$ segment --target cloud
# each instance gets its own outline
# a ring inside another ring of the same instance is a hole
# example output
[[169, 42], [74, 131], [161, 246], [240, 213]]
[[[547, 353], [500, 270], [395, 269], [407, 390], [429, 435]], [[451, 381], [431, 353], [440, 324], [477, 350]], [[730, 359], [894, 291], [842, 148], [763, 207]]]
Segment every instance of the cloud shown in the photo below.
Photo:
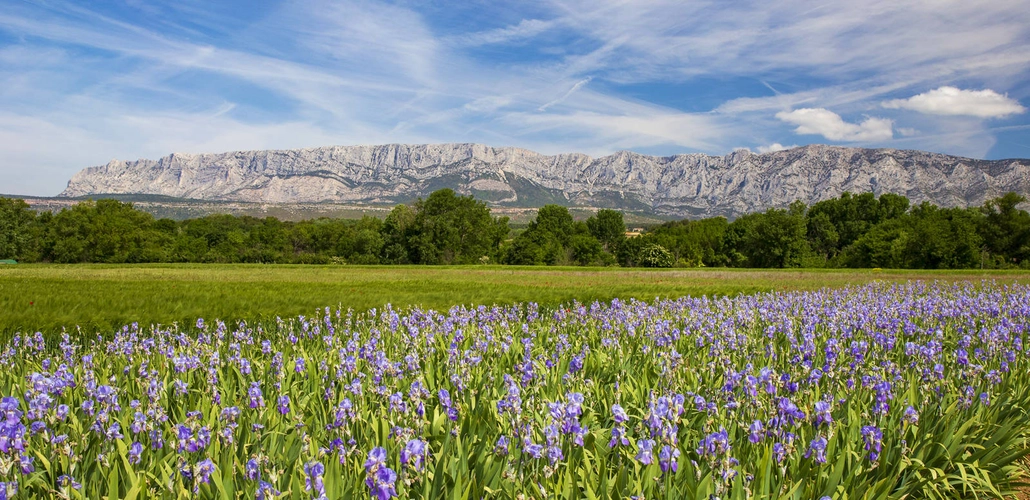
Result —
[[566, 100], [570, 96], [585, 85], [590, 82], [592, 78], [588, 77], [575, 83], [570, 89], [561, 96], [540, 106], [537, 110], [541, 112], [546, 111], [550, 107], [560, 103]]
[[421, 85], [432, 85], [438, 76], [436, 72], [440, 68], [439, 43], [421, 15], [409, 9], [384, 2], [360, 1], [299, 0], [287, 3], [270, 23], [269, 31], [288, 30], [293, 35], [289, 40], [314, 51], [325, 58], [318, 62], [333, 62], [363, 67], [361, 73], [373, 75], [384, 80], [400, 80]]
[[837, 114], [824, 108], [802, 108], [787, 112], [780, 112], [775, 115], [779, 120], [799, 126], [794, 130], [798, 134], [817, 134], [834, 141], [857, 142], [882, 141], [891, 139], [893, 135], [893, 124], [892, 120], [881, 118], [869, 117], [859, 124], [854, 124], [846, 122]]
[[765, 153], [781, 151], [793, 148], [798, 147], [796, 144], [788, 146], [784, 146], [779, 143], [775, 143], [765, 146], [759, 146], [756, 148], [759, 153]]
[[943, 86], [937, 89], [913, 96], [907, 99], [896, 99], [883, 102], [882, 107], [893, 109], [907, 109], [929, 114], [940, 115], [963, 115], [984, 118], [997, 118], [1025, 112], [1026, 108], [1021, 105], [1015, 100], [989, 89], [979, 90], [965, 90], [950, 86]]
[[600, 45], [618, 42], [619, 50], [601, 61], [610, 72], [613, 66], [623, 70], [619, 75], [629, 81], [645, 81], [658, 75], [667, 77], [709, 74], [748, 75], [773, 82], [789, 71], [841, 81], [867, 80], [863, 84], [904, 80], [940, 81], [942, 77], [1016, 76], [1024, 73], [1030, 58], [1027, 35], [1030, 24], [1030, 10], [1025, 9], [1025, 0], [998, 0], [990, 2], [868, 0], [861, 2], [831, 0], [814, 5], [807, 0], [716, 2], [684, 2], [677, 0], [650, 0], [646, 2], [628, 2], [624, 0], [551, 0], [561, 13], [562, 25], [595, 40]]
[[558, 145], [560, 152], [570, 152], [567, 142], [556, 138], [555, 132], [571, 133], [575, 143], [585, 146], [589, 154], [607, 154], [617, 150], [649, 146], [672, 145], [700, 150], [714, 150], [716, 143], [724, 134], [723, 126], [710, 115], [641, 109], [636, 112], [622, 115], [613, 115], [594, 112], [581, 111], [565, 114], [541, 114], [529, 113], [514, 115], [510, 119], [522, 125], [526, 132], [552, 137], [552, 147], [545, 149], [552, 150]]
[[529, 39], [554, 27], [556, 23], [537, 19], [524, 19], [516, 25], [486, 31], [482, 31], [453, 37], [453, 41], [456, 45], [473, 47], [478, 46], [509, 43]]
[[720, 154], [759, 138], [785, 138], [789, 129], [809, 135], [798, 143], [829, 140], [955, 151], [972, 156], [1010, 154], [991, 149], [998, 131], [979, 117], [894, 112], [896, 123], [879, 117], [844, 121], [885, 105], [914, 110], [919, 98], [887, 101], [956, 82], [1024, 100], [1030, 92], [1030, 13], [1023, 0], [962, 1], [830, 0], [814, 5], [808, 0], [713, 2], [590, 0], [453, 3], [371, 0], [274, 0], [256, 3], [242, 13], [203, 0], [184, 0], [167, 4], [130, 1], [147, 9], [99, 8], [72, 0], [10, 3], [0, 10], [0, 177], [21, 178], [17, 169], [52, 168], [32, 180], [35, 192], [56, 192], [74, 170], [115, 157], [160, 156], [175, 150], [194, 152], [382, 142], [480, 142], [554, 152], [608, 153], [615, 149], [667, 148], [670, 153], [698, 151]]
[[513, 100], [510, 96], [503, 96], [491, 95], [484, 97], [478, 98], [464, 105], [463, 109], [470, 112], [479, 113], [485, 113], [494, 112], [501, 108], [511, 105]]
[[341, 143], [341, 137], [354, 138], [371, 142], [388, 142], [385, 135], [360, 136], [361, 130], [345, 130], [335, 134], [303, 122], [256, 124], [238, 121], [223, 113], [229, 106], [189, 113], [157, 113], [135, 114], [129, 109], [105, 110], [111, 103], [87, 101], [69, 103], [75, 108], [54, 115], [38, 117], [0, 111], [0, 166], [9, 166], [1, 191], [10, 194], [56, 194], [75, 171], [88, 166], [101, 165], [114, 158], [129, 160], [140, 158], [155, 159], [173, 152], [198, 153], [226, 151], [326, 146]]

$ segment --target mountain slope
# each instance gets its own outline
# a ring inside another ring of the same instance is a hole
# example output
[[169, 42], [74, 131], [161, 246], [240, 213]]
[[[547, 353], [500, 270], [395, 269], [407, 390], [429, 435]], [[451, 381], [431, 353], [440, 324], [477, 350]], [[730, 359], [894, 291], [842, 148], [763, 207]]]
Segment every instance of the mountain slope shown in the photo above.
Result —
[[797, 199], [810, 203], [839, 195], [842, 191], [904, 194], [914, 202], [929, 201], [942, 206], [970, 206], [1011, 191], [1030, 195], [1030, 159], [984, 161], [919, 151], [851, 148], [813, 145], [760, 155], [738, 150], [723, 157], [698, 154], [657, 157], [623, 151], [596, 159], [582, 154], [542, 155], [525, 149], [466, 144], [395, 145], [335, 146], [296, 150], [233, 152], [217, 154], [173, 154], [157, 160], [117, 161], [77, 172], [60, 197], [106, 194], [146, 194], [206, 200], [223, 200], [277, 203], [325, 202], [381, 204], [405, 202], [445, 187], [472, 194], [495, 205], [535, 207], [547, 203], [611, 208], [673, 216], [734, 215], [783, 206]]

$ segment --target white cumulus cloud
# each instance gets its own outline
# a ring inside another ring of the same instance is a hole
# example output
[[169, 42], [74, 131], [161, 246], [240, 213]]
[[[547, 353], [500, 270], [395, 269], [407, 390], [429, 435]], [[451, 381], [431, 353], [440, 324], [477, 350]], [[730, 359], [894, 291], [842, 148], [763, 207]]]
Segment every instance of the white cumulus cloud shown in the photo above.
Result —
[[870, 117], [858, 124], [845, 122], [838, 114], [824, 108], [802, 108], [787, 112], [779, 112], [775, 116], [782, 121], [796, 125], [795, 133], [804, 135], [811, 134], [821, 135], [829, 140], [854, 142], [863, 141], [879, 141], [891, 139], [893, 135], [893, 122], [889, 119]]
[[796, 143], [795, 145], [785, 146], [779, 143], [775, 143], [765, 146], [759, 146], [756, 148], [759, 153], [765, 153], [781, 151], [797, 147]]
[[1015, 100], [989, 89], [979, 90], [965, 90], [950, 86], [943, 86], [937, 89], [913, 96], [907, 99], [896, 99], [883, 102], [882, 107], [896, 109], [909, 109], [928, 114], [943, 115], [964, 115], [985, 118], [994, 118], [1023, 113], [1027, 110]]

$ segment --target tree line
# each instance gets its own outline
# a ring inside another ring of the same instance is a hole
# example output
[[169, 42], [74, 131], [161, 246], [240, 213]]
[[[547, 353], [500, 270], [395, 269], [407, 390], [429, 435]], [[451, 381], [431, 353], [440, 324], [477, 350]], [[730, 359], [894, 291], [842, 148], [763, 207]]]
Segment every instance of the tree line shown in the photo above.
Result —
[[511, 229], [507, 217], [494, 217], [484, 202], [443, 188], [409, 205], [398, 205], [383, 219], [367, 216], [357, 220], [323, 218], [294, 222], [246, 216], [214, 215], [180, 221], [157, 219], [127, 203], [107, 199], [84, 201], [55, 213], [33, 211], [23, 200], [0, 198], [0, 258], [29, 262], [84, 263], [210, 262], [215, 263], [480, 264], [676, 267], [707, 266], [769, 268], [805, 267], [954, 269], [961, 268], [1030, 268], [1030, 213], [1017, 207], [1027, 199], [1012, 192], [973, 208], [942, 208], [926, 202], [913, 206], [903, 195], [846, 194], [808, 206], [798, 201], [786, 208], [748, 214], [731, 221], [723, 217], [668, 222], [651, 228], [638, 236], [628, 238], [622, 212], [603, 208], [584, 221], [576, 221], [565, 206], [545, 205], [525, 229]]

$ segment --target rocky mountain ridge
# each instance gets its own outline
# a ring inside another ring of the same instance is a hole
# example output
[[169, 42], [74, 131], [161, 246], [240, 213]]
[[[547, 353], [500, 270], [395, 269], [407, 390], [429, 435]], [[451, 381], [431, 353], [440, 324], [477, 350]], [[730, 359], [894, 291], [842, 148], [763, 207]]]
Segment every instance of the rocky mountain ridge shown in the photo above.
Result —
[[306, 149], [170, 155], [158, 160], [118, 161], [82, 170], [73, 176], [60, 196], [69, 197], [108, 194], [148, 194], [190, 199], [279, 203], [319, 203], [388, 204], [406, 202], [445, 187], [483, 199], [494, 206], [535, 207], [548, 203], [607, 208], [677, 217], [734, 216], [773, 207], [783, 207], [795, 200], [811, 203], [847, 192], [901, 193], [916, 203], [927, 201], [944, 206], [972, 206], [1010, 191], [1030, 196], [1030, 159], [985, 161], [913, 150], [869, 149], [814, 145], [761, 154], [738, 150], [724, 156], [693, 154], [659, 157], [624, 151], [595, 159], [583, 154], [544, 155], [520, 148], [468, 144], [388, 145], [372, 146], [335, 146]]

